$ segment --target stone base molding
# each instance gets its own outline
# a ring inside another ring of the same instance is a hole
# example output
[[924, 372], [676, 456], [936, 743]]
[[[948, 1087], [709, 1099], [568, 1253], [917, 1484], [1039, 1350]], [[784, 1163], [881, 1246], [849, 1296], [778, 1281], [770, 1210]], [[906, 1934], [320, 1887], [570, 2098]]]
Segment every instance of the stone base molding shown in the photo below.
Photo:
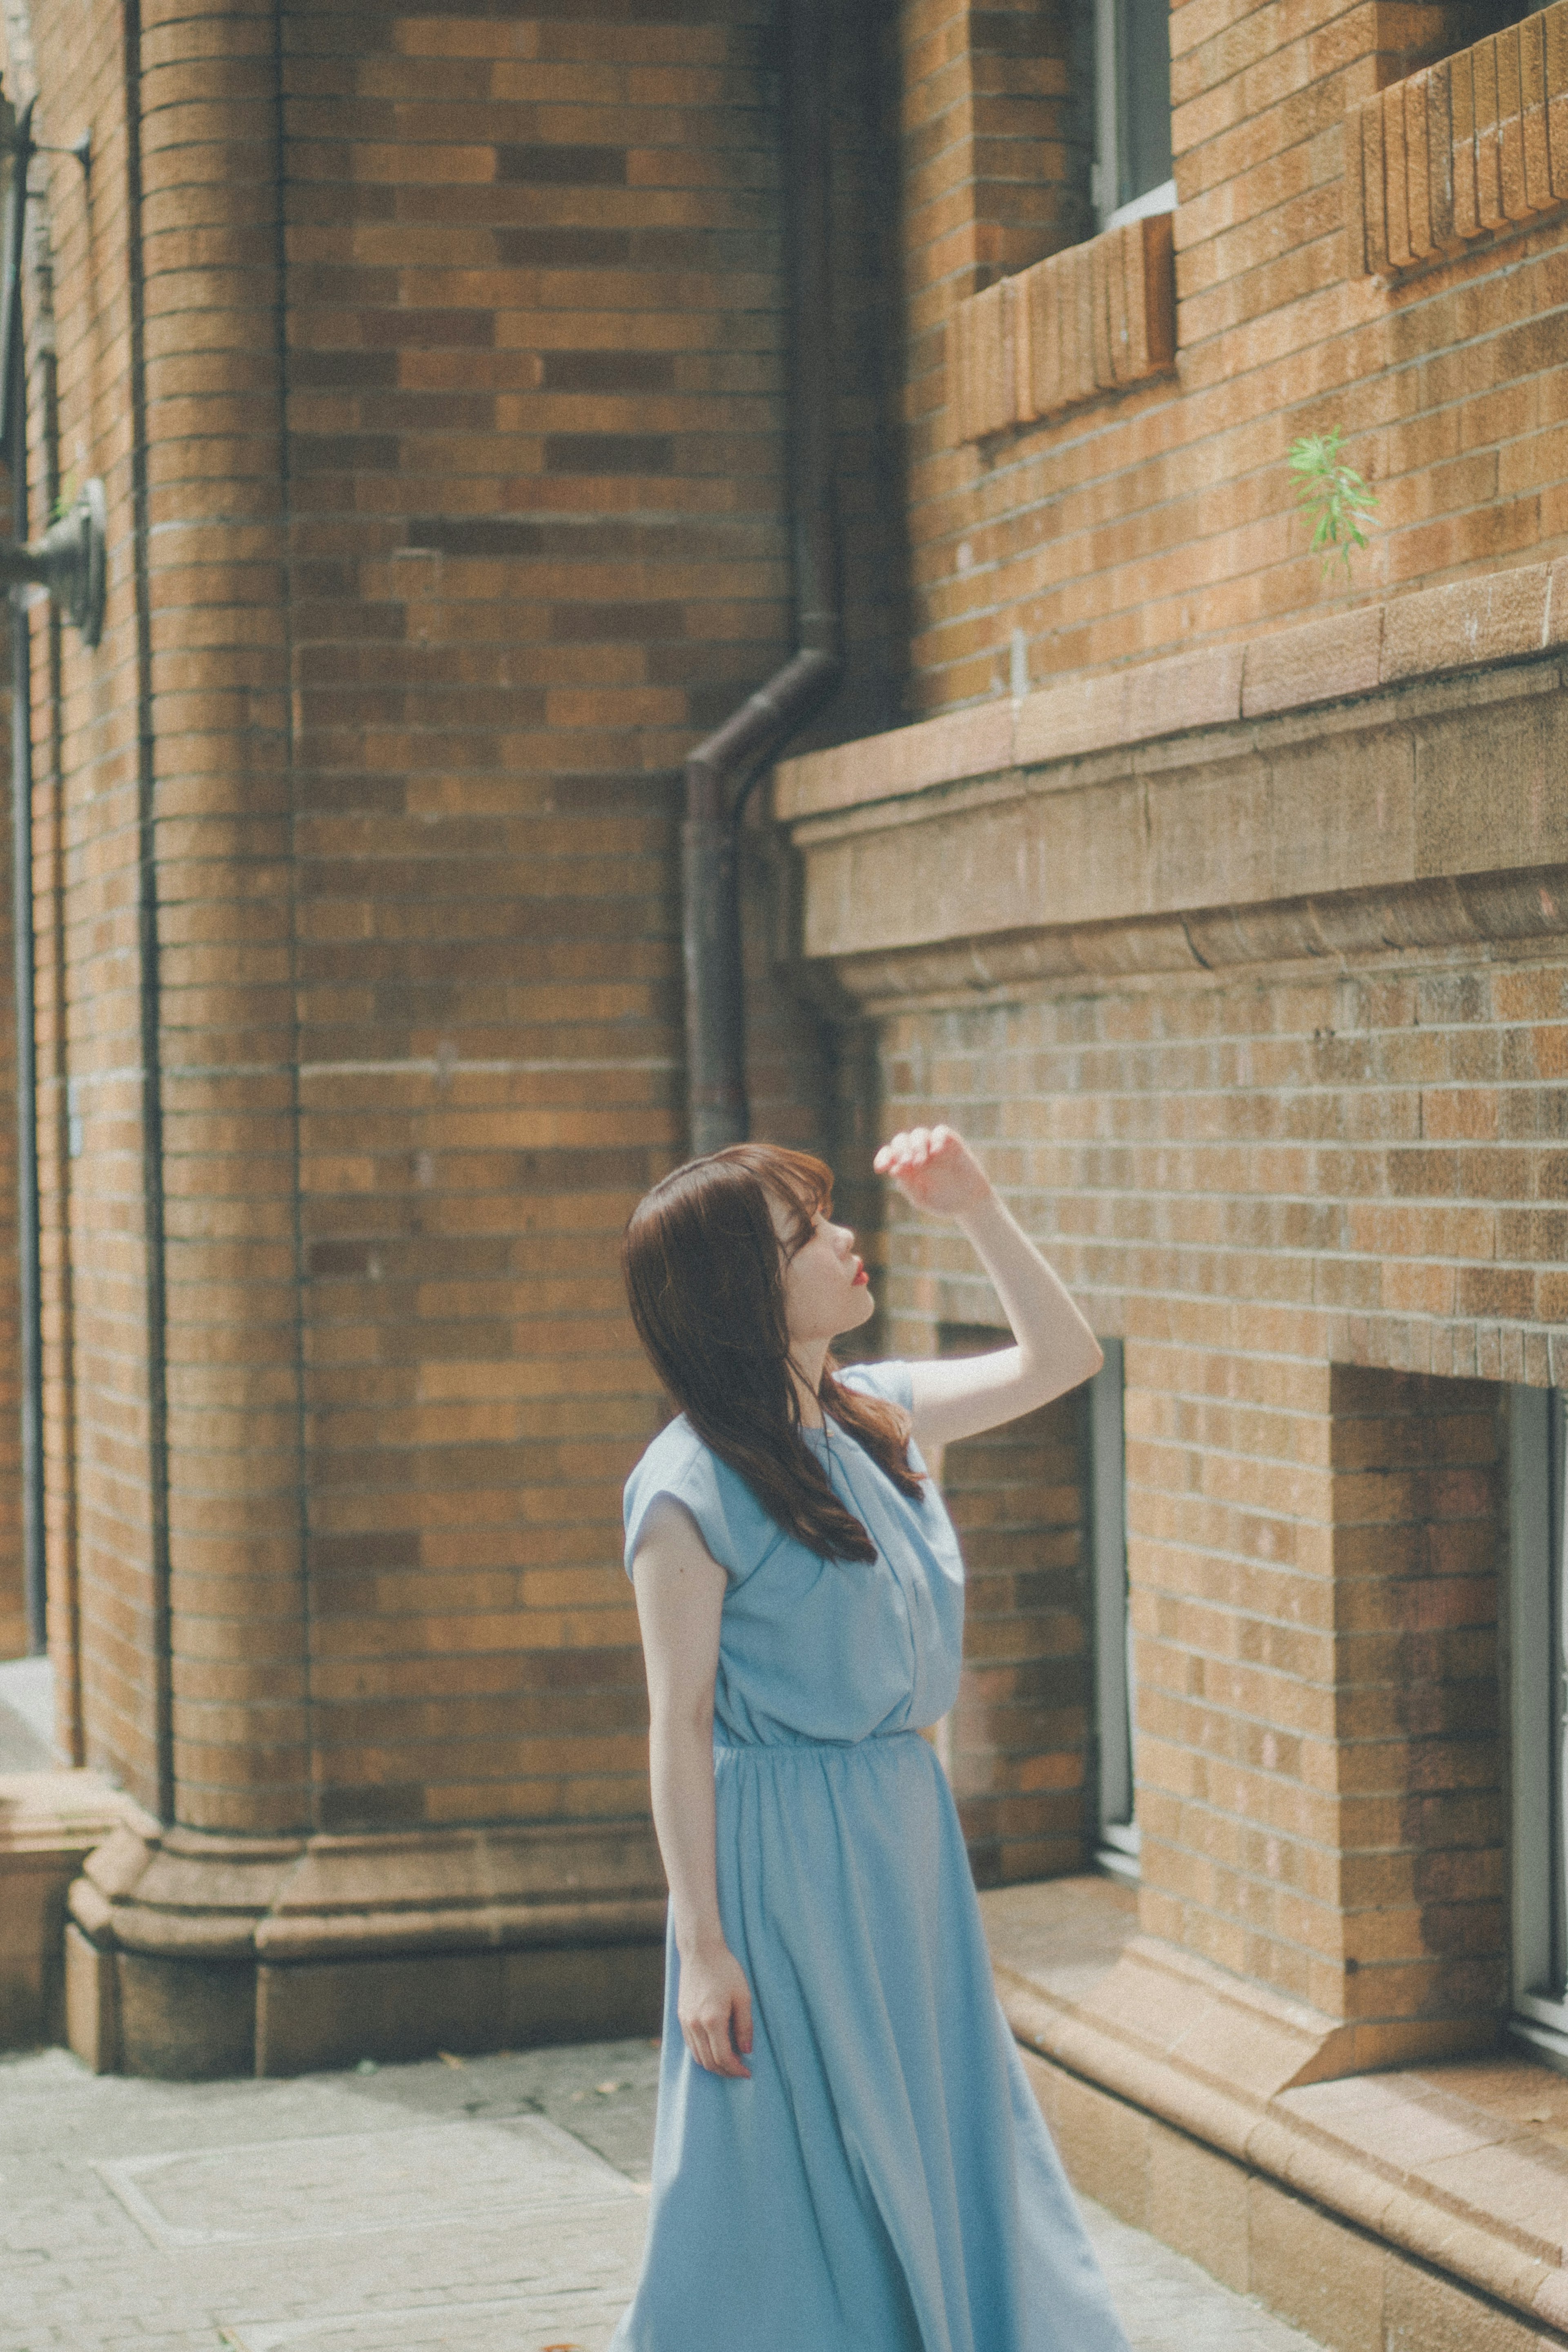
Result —
[[186, 2078], [238, 2074], [285, 2074], [358, 2062], [656, 2031], [661, 2012], [665, 1890], [647, 1823], [243, 1839], [165, 1828], [138, 1815], [99, 1848], [70, 1891], [67, 2004], [70, 2046], [95, 2070]]
[[1499, 2054], [1495, 2021], [1438, 2026], [1408, 2028], [1402, 2059], [1385, 2045], [1374, 2060], [1390, 2071], [1366, 2075], [1354, 2026], [1320, 2016], [1134, 1929], [1136, 1897], [1102, 1879], [997, 1890], [981, 1897], [1002, 2004], [1072, 2178], [1082, 2190], [1191, 2256], [1236, 2290], [1256, 2294], [1334, 2352], [1486, 2345], [1490, 2352], [1568, 2343], [1568, 2212], [1563, 2204], [1560, 2131], [1568, 2116], [1568, 2081], [1523, 2057]]

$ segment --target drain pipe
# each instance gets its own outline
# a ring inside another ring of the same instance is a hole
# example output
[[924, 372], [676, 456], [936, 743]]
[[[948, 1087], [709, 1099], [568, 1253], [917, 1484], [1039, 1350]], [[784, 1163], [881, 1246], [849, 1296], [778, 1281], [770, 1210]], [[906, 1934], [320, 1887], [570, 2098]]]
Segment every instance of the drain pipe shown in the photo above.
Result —
[[31, 1655], [47, 1653], [47, 1624], [42, 1389], [42, 1335], [34, 906], [30, 590], [42, 586], [91, 647], [99, 642], [105, 597], [105, 500], [102, 481], [92, 479], [40, 541], [28, 544], [27, 385], [22, 282], [30, 160], [39, 152], [73, 152], [85, 172], [90, 167], [90, 135], [62, 150], [33, 139], [34, 100], [16, 117], [0, 97], [0, 147], [10, 158], [0, 305], [0, 454], [10, 475], [13, 539], [0, 541], [0, 586], [8, 589], [12, 661], [11, 770], [18, 1251], [17, 1290], [20, 1390], [21, 1524], [27, 1642]]
[[786, 23], [782, 153], [789, 283], [788, 432], [796, 653], [686, 759], [683, 837], [683, 905], [689, 1149], [696, 1156], [747, 1137], [739, 864], [741, 818], [750, 793], [788, 740], [826, 700], [842, 677], [841, 565], [835, 486], [831, 245], [830, 0], [783, 0]]

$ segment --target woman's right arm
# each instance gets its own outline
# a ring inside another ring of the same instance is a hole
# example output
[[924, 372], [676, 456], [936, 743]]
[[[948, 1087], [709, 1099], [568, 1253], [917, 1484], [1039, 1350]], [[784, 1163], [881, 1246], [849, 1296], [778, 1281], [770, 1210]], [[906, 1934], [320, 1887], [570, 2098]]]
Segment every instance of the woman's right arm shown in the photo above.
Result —
[[650, 1764], [654, 1825], [670, 1889], [672, 1917], [680, 1962], [678, 2018], [687, 2048], [699, 2065], [724, 2075], [747, 2076], [742, 2059], [752, 2048], [751, 2001], [745, 1975], [725, 1941], [717, 1904], [712, 1720], [726, 1572], [707, 1551], [691, 1515], [670, 1496], [658, 1496], [646, 1514], [632, 1569], [643, 1646], [651, 1708]]

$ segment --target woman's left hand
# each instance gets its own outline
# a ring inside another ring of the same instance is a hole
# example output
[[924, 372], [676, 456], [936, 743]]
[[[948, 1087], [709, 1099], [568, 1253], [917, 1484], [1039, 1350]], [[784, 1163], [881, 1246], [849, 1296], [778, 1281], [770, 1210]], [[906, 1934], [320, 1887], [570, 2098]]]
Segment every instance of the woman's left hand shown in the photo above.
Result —
[[956, 1130], [941, 1124], [898, 1132], [878, 1150], [873, 1161], [874, 1171], [895, 1183], [912, 1204], [929, 1214], [961, 1217], [991, 1197], [991, 1185], [974, 1152]]

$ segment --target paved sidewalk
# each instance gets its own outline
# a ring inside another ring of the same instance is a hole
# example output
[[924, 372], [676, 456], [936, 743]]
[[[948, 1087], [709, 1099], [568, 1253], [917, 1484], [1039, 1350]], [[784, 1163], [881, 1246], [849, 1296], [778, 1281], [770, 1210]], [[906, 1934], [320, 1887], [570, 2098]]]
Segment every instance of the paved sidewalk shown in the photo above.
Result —
[[[181, 2085], [90, 2076], [62, 2051], [0, 2061], [0, 2352], [601, 2352], [632, 2290], [644, 2227], [657, 2060], [650, 2044], [635, 2041], [278, 2081]], [[1314, 2352], [1309, 2341], [1140, 2232], [1090, 2207], [1089, 2221], [1137, 2352]]]

